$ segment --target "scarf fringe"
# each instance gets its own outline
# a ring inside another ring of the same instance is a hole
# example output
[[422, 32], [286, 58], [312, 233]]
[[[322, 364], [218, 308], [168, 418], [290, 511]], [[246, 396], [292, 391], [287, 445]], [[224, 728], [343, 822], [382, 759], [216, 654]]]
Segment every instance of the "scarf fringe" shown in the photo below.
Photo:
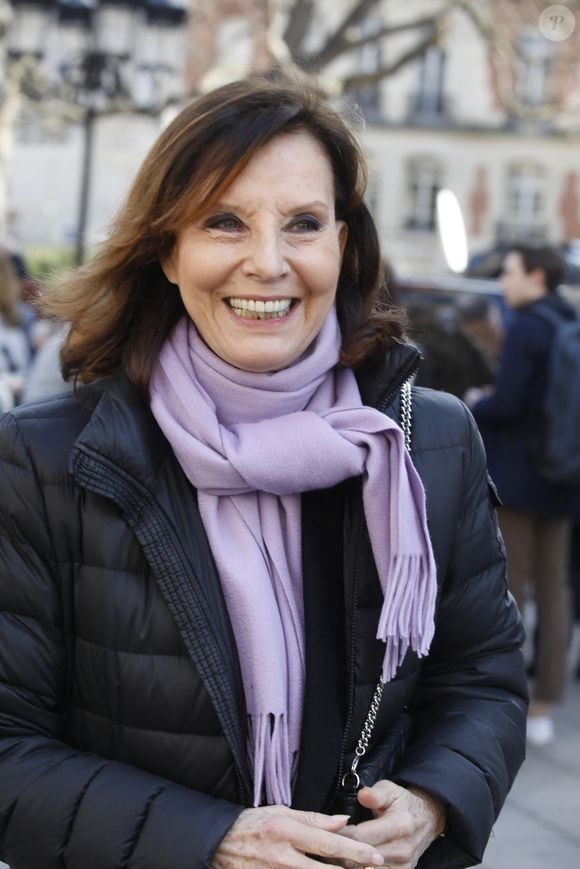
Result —
[[394, 557], [392, 582], [385, 594], [376, 637], [386, 644], [381, 677], [384, 683], [392, 681], [410, 646], [420, 658], [428, 654], [434, 632], [434, 610], [436, 591], [435, 566], [429, 559], [421, 555], [406, 555]]
[[295, 767], [295, 758], [290, 758], [288, 718], [285, 714], [252, 714], [248, 716], [248, 747], [250, 760], [254, 775], [254, 807], [264, 804], [290, 806], [292, 801], [291, 784], [295, 771], [289, 768], [289, 761]]

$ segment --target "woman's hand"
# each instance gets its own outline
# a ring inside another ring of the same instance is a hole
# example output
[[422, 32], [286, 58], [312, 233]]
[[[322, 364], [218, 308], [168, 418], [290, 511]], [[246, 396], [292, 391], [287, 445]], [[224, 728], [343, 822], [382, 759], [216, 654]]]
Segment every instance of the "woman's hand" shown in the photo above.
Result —
[[329, 816], [312, 812], [302, 812], [282, 806], [269, 806], [244, 810], [225, 836], [215, 854], [212, 863], [213, 869], [257, 869], [269, 867], [273, 869], [308, 869], [321, 863], [316, 858], [324, 858], [324, 862], [339, 867], [350, 863], [357, 866], [383, 866], [383, 859], [375, 847], [340, 835], [348, 821], [348, 816]]
[[[385, 865], [399, 869], [414, 869], [425, 850], [445, 829], [445, 811], [441, 803], [419, 789], [406, 789], [386, 780], [378, 781], [372, 788], [362, 788], [358, 794], [358, 801], [372, 812], [376, 819], [344, 828], [341, 832], [342, 835], [374, 846], [383, 855]], [[352, 863], [345, 863], [347, 867], [356, 866]]]

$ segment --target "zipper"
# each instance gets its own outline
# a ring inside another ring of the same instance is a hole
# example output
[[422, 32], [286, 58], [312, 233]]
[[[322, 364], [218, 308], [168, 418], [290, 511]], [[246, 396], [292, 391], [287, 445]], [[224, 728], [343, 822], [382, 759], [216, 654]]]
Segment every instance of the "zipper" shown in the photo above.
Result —
[[360, 561], [359, 554], [364, 531], [363, 519], [359, 509], [359, 514], [357, 526], [357, 530], [352, 600], [352, 618], [349, 642], [349, 655], [347, 669], [348, 674], [347, 695], [347, 712], [339, 759], [339, 765], [334, 787], [327, 805], [331, 807], [339, 792], [342, 782], [347, 740], [351, 727], [354, 710], [355, 676], [355, 649], [357, 618], [357, 609], [360, 580]]

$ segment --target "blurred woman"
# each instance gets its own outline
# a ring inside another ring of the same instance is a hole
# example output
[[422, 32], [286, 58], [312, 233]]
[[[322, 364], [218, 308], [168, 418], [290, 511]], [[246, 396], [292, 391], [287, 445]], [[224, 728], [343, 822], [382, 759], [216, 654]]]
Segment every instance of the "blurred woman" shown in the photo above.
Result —
[[0, 413], [10, 410], [20, 399], [25, 383], [25, 378], [29, 361], [29, 347], [21, 322], [18, 308], [19, 298], [19, 286], [9, 253], [0, 249]]

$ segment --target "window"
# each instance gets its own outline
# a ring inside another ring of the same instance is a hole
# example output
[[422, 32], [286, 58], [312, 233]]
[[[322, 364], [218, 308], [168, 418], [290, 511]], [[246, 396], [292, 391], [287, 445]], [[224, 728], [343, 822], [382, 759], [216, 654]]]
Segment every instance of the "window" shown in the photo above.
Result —
[[442, 171], [439, 162], [430, 156], [421, 156], [410, 159], [407, 165], [407, 190], [408, 212], [406, 223], [406, 228], [415, 230], [434, 231], [436, 224], [436, 199], [437, 193], [441, 186]]
[[[381, 118], [381, 95], [380, 82], [364, 85], [353, 90], [353, 97], [366, 120], [371, 122]], [[375, 73], [382, 65], [382, 55], [381, 40], [365, 44], [360, 47], [357, 53], [356, 69], [358, 73]], [[357, 36], [362, 37], [371, 36], [382, 28], [381, 22], [373, 18], [369, 18], [362, 21]]]
[[523, 30], [518, 40], [518, 57], [515, 88], [517, 97], [523, 102], [530, 106], [538, 106], [547, 101], [550, 97], [551, 73], [553, 45], [536, 27]]
[[518, 239], [528, 239], [532, 241], [541, 241], [545, 236], [545, 207], [546, 203], [545, 186], [546, 181], [543, 168], [539, 165], [531, 163], [520, 163], [509, 166], [507, 171], [505, 220], [500, 225], [500, 236], [507, 241]]
[[445, 118], [447, 113], [447, 102], [444, 92], [444, 84], [446, 61], [446, 53], [436, 46], [431, 46], [424, 55], [420, 67], [417, 91], [412, 95], [410, 111], [411, 117], [416, 120], [426, 121], [441, 120]]

